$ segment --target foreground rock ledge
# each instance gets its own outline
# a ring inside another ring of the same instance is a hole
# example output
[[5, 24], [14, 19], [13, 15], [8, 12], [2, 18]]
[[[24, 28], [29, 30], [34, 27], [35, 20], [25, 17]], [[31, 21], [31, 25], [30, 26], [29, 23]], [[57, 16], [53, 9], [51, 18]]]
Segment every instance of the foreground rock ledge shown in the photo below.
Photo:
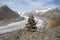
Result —
[[4, 36], [0, 36], [0, 40], [60, 40], [60, 25], [59, 27], [50, 29], [48, 31], [42, 32], [38, 32], [40, 31], [33, 32], [27, 31], [23, 29], [17, 30], [13, 32], [7, 33], [8, 34]]

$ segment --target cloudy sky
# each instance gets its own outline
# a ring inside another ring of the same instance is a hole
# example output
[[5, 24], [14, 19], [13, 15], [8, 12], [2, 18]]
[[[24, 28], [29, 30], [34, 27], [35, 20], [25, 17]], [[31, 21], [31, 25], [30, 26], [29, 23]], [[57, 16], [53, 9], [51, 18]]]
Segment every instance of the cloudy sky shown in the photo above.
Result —
[[27, 12], [37, 9], [50, 8], [60, 8], [60, 0], [0, 0], [0, 6], [6, 5], [10, 7], [12, 10], [20, 12]]

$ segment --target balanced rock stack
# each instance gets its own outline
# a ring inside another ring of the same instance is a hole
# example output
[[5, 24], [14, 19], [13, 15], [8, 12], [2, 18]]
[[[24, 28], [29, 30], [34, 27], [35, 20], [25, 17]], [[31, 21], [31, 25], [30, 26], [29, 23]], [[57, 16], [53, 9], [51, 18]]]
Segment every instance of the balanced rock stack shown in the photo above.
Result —
[[25, 27], [27, 31], [36, 31], [37, 29], [36, 23], [33, 16], [29, 16], [28, 23], [27, 25], [26, 23], [26, 27]]

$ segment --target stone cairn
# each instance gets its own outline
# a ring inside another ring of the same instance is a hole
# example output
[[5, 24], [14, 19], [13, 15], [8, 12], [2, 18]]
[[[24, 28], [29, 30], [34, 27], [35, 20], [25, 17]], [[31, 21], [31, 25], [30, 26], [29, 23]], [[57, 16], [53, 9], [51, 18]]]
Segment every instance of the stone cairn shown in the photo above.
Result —
[[26, 28], [27, 31], [32, 31], [33, 32], [37, 30], [36, 22], [35, 21], [33, 16], [29, 16], [28, 23], [27, 23], [25, 28]]

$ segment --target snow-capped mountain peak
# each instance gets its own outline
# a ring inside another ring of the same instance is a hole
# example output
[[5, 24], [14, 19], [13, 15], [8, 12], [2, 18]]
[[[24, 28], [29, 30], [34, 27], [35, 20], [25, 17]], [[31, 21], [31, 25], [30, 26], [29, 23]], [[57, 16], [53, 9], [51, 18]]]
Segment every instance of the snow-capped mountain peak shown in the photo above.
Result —
[[44, 13], [50, 10], [54, 10], [51, 8], [46, 8], [48, 9], [36, 10], [37, 13], [40, 12]]
[[51, 8], [47, 8], [47, 10], [54, 10]]
[[18, 12], [18, 13], [20, 16], [24, 16], [24, 13]]
[[21, 12], [19, 12], [17, 13], [21, 15]]

